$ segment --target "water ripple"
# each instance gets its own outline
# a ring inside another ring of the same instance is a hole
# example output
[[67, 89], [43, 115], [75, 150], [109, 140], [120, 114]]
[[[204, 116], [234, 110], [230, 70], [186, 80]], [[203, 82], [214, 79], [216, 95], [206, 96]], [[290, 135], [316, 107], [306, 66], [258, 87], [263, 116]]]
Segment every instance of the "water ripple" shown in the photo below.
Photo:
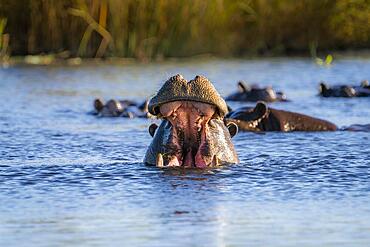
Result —
[[176, 169], [162, 170], [141, 163], [150, 139], [147, 129], [152, 120], [140, 119], [112, 119], [96, 118], [86, 113], [91, 110], [93, 97], [142, 99], [151, 95], [165, 78], [175, 73], [183, 73], [187, 78], [202, 73], [210, 78], [224, 96], [233, 91], [237, 80], [241, 79], [266, 85], [271, 84], [287, 93], [292, 103], [277, 104], [273, 107], [301, 112], [330, 120], [341, 126], [356, 123], [368, 123], [370, 116], [369, 99], [321, 99], [316, 97], [318, 80], [334, 82], [357, 82], [370, 76], [370, 62], [366, 60], [339, 60], [330, 68], [321, 68], [304, 59], [244, 60], [200, 62], [196, 63], [135, 65], [126, 67], [110, 66], [70, 68], [19, 67], [6, 70], [0, 69], [0, 97], [7, 103], [0, 106], [0, 246], [12, 246], [16, 245], [45, 246], [52, 242], [60, 246], [83, 245], [115, 245], [120, 244], [138, 246], [209, 245], [224, 246], [265, 245], [286, 246], [367, 246], [370, 241], [368, 232], [370, 219], [370, 190], [369, 133], [340, 132], [326, 133], [268, 133], [264, 134], [240, 133], [233, 139], [240, 158], [240, 164], [205, 171]]

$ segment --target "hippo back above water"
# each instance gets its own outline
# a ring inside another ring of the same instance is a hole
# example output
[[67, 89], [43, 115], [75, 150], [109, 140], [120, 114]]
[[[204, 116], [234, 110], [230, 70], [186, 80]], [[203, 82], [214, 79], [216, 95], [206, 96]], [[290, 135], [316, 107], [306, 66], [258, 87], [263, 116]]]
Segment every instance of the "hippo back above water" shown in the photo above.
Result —
[[268, 102], [283, 101], [287, 101], [286, 95], [285, 94], [281, 92], [277, 92], [271, 87], [260, 87], [256, 85], [249, 86], [243, 82], [241, 81], [239, 82], [238, 83], [238, 91], [226, 97], [227, 102], [228, 101], [237, 101], [252, 102], [263, 101]]
[[281, 110], [270, 108], [263, 102], [258, 102], [255, 107], [243, 107], [231, 112], [226, 115], [226, 122], [233, 122], [238, 125], [240, 131], [251, 131], [255, 132], [264, 131], [281, 131], [285, 132], [294, 131], [333, 131], [337, 130], [337, 126], [334, 124], [325, 120], [320, 119], [298, 113]]
[[364, 79], [359, 86], [355, 85], [340, 85], [330, 86], [328, 85], [324, 82], [320, 82], [319, 95], [323, 97], [344, 97], [348, 98], [357, 97], [370, 97], [370, 86], [368, 81]]
[[152, 116], [148, 112], [148, 101], [144, 101], [144, 102], [140, 104], [130, 100], [116, 100], [112, 99], [108, 101], [105, 105], [102, 99], [98, 98], [94, 100], [94, 110], [93, 114], [102, 117], [122, 117], [133, 118], [137, 117], [144, 118], [149, 118]]

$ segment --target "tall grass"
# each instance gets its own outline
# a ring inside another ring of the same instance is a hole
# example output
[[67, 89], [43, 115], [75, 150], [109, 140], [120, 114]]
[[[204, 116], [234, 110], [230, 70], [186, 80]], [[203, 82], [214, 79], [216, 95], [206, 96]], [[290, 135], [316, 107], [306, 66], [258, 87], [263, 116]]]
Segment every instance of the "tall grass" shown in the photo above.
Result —
[[131, 57], [142, 59], [153, 59], [165, 57], [184, 57], [207, 53], [223, 56], [240, 56], [252, 54], [283, 54], [298, 52], [308, 53], [318, 50], [370, 48], [370, 0], [192, 0], [16, 0], [0, 0], [0, 18], [7, 18], [7, 25], [5, 30], [10, 36], [10, 47], [13, 55], [68, 52], [70, 56], [93, 57], [110, 56]]
[[4, 32], [7, 23], [7, 19], [5, 18], [0, 18], [0, 63], [3, 65], [7, 64], [9, 57], [9, 34], [5, 33]]

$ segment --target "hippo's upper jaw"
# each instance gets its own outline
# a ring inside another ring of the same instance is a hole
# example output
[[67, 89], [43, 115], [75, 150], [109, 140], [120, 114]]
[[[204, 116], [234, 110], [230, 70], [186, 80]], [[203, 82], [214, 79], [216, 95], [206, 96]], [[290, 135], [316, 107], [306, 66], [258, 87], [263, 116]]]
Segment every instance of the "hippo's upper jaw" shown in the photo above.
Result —
[[[211, 167], [226, 163], [238, 163], [238, 159], [232, 143], [230, 133], [235, 134], [231, 128], [226, 127], [222, 119], [224, 114], [227, 110], [226, 105], [222, 99], [215, 90], [210, 82], [203, 77], [196, 77], [196, 79], [188, 83], [179, 74], [166, 82], [164, 86], [168, 90], [162, 90], [162, 88], [149, 104], [149, 110], [164, 120], [156, 130], [150, 127], [150, 133], [156, 132], [147, 152], [143, 162], [155, 165], [159, 167], [184, 167], [188, 168], [192, 167], [201, 168]], [[195, 88], [202, 88], [206, 90], [192, 90]], [[172, 91], [172, 95], [168, 95], [168, 91]], [[189, 94], [189, 100], [185, 99]], [[185, 91], [180, 91], [182, 87]]]

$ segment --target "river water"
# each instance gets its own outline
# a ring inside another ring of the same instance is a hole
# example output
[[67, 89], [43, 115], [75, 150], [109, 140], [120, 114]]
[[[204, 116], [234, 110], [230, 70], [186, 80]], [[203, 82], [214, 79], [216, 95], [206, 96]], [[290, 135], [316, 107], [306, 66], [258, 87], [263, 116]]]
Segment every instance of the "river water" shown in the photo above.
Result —
[[[286, 93], [291, 102], [271, 104], [274, 108], [296, 111], [329, 120], [340, 126], [370, 123], [370, 98], [342, 99], [324, 99], [317, 96], [319, 81], [359, 84], [362, 79], [370, 79], [370, 60], [355, 58], [336, 59], [331, 67], [316, 66], [310, 59], [207, 60], [150, 64], [59, 66], [17, 66], [0, 70], [0, 246], [310, 246], [370, 246], [370, 132], [272, 133], [261, 134], [239, 133], [233, 140], [240, 158], [240, 164], [205, 171], [189, 170], [164, 170], [146, 166], [141, 162], [151, 138], [146, 129], [153, 119], [98, 118], [89, 114], [94, 97], [142, 100], [152, 95], [169, 76], [180, 73], [190, 80], [197, 74], [208, 76], [223, 96], [235, 91], [237, 80], [270, 85]], [[243, 105], [233, 103], [233, 107]]]

